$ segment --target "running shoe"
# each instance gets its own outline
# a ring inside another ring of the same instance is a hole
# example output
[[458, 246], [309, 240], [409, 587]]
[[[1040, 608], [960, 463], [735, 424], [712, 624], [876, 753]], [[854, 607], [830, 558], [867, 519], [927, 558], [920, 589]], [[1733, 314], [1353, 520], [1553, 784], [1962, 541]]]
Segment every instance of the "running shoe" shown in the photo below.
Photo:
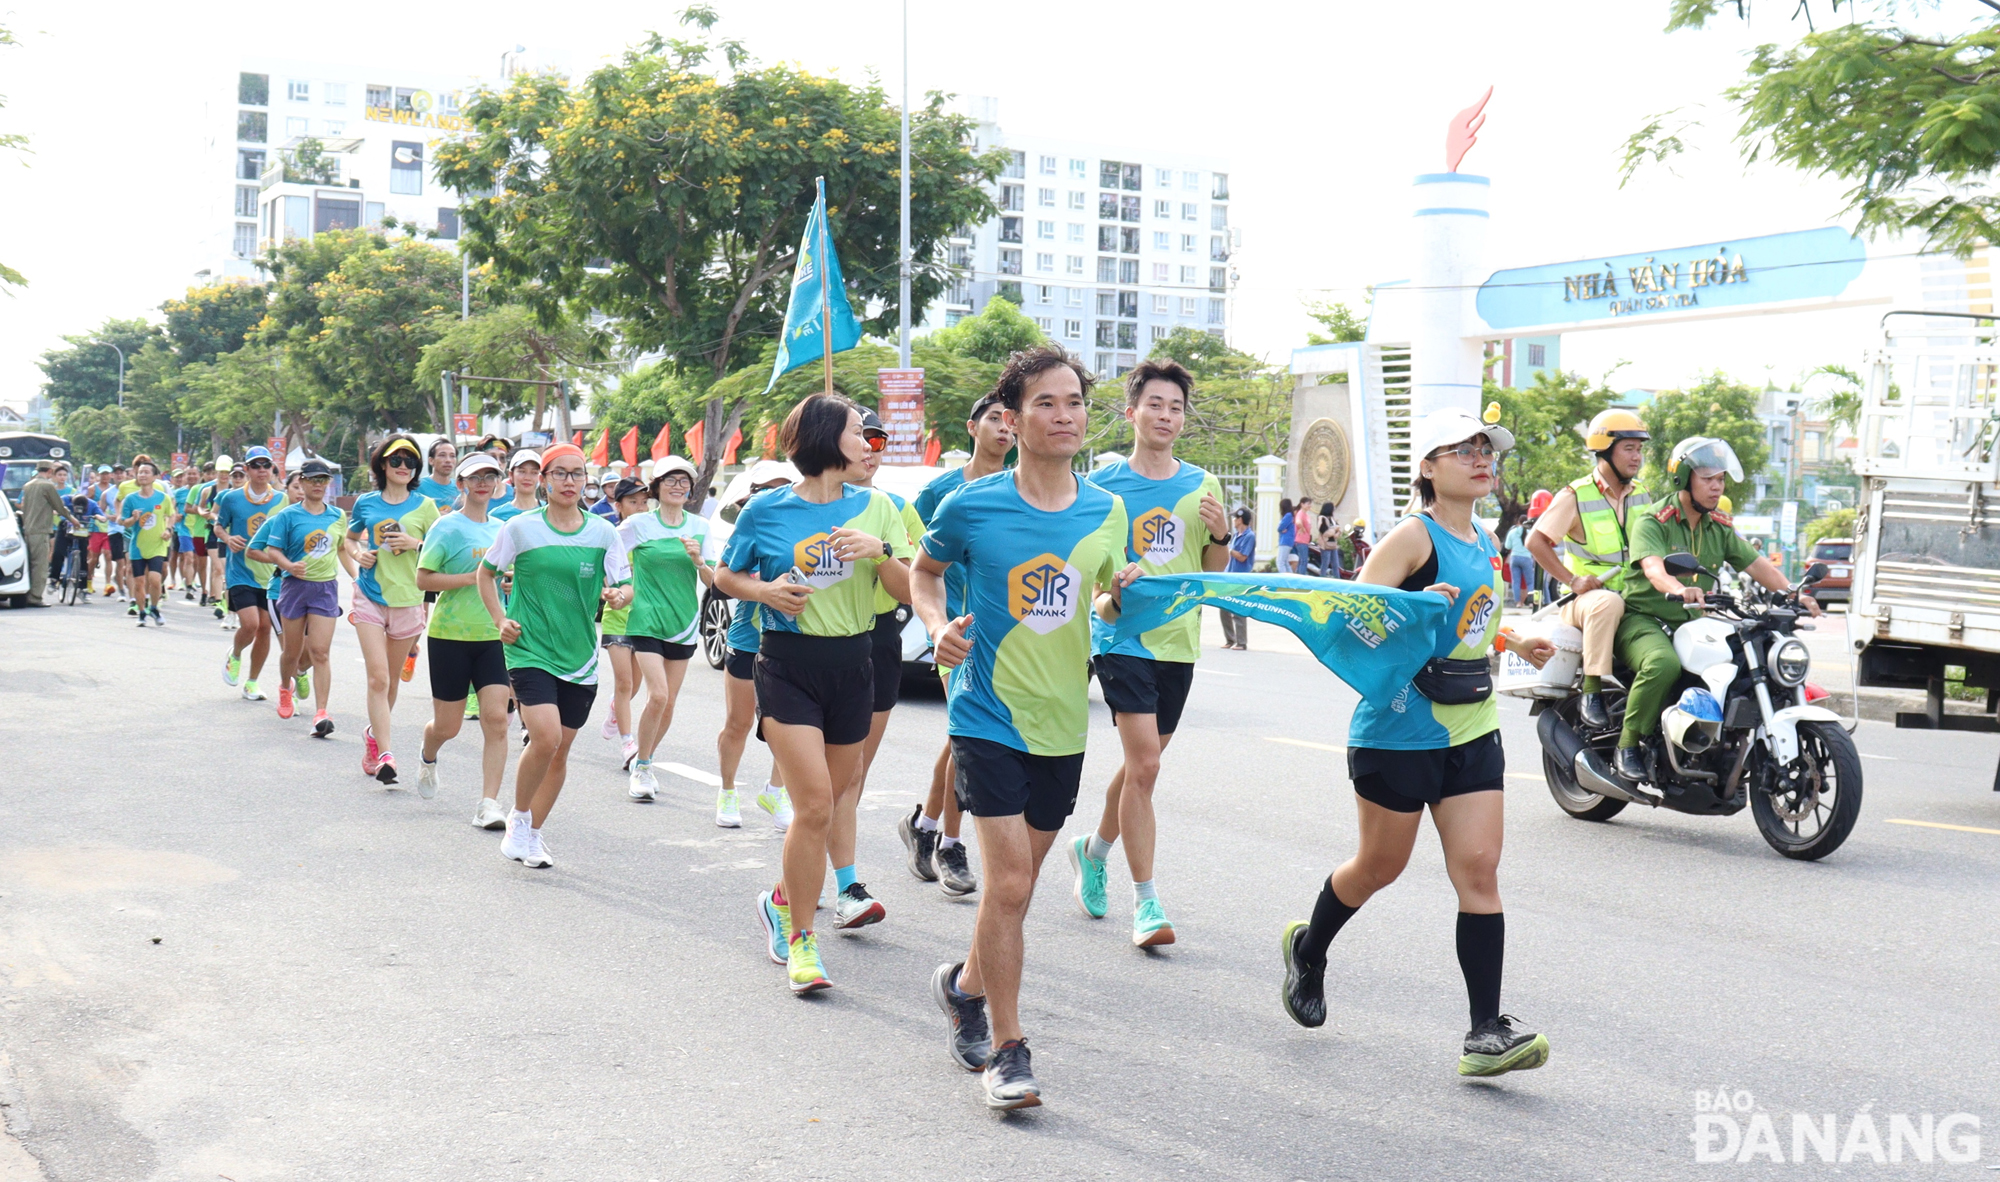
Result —
[[499, 848], [504, 856], [512, 860], [521, 861], [530, 850], [532, 830], [529, 813], [514, 812], [507, 819], [505, 833]]
[[631, 762], [635, 759], [638, 748], [636, 737], [628, 737], [623, 740], [621, 747], [621, 755], [625, 768], [629, 771]]
[[195, 602], [195, 595], [192, 587], [184, 587], [184, 600], [188, 602]]
[[226, 611], [220, 600], [215, 600], [213, 610], [214, 615], [217, 620], [226, 620]]
[[938, 876], [931, 864], [938, 834], [937, 830], [925, 830], [918, 827], [923, 805], [919, 803], [913, 807], [912, 813], [898, 821], [898, 833], [908, 851], [908, 863], [911, 873], [921, 881], [936, 881]]
[[158, 606], [154, 606], [151, 610], [151, 616], [156, 627], [164, 627], [164, 622], [160, 610]]
[[933, 975], [931, 986], [932, 996], [948, 1020], [947, 1052], [952, 1061], [965, 1070], [975, 1072], [983, 1070], [993, 1054], [984, 996], [972, 996], [960, 992], [957, 986], [964, 962], [940, 965]]
[[246, 680], [242, 687], [242, 698], [247, 701], [262, 701], [267, 700], [265, 695], [260, 690], [255, 680]]
[[715, 817], [715, 823], [718, 827], [729, 828], [740, 828], [742, 822], [738, 794], [734, 789], [720, 789], [718, 794]]
[[1547, 1039], [1539, 1033], [1518, 1032], [1513, 1029], [1514, 1017], [1503, 1014], [1481, 1023], [1467, 1034], [1457, 1069], [1459, 1075], [1475, 1077], [1496, 1076], [1511, 1071], [1539, 1068], [1549, 1060], [1550, 1048]]
[[1165, 915], [1162, 905], [1154, 898], [1139, 901], [1134, 912], [1132, 937], [1134, 945], [1140, 947], [1151, 947], [1169, 945], [1175, 942], [1174, 928]]
[[787, 962], [790, 986], [794, 995], [804, 995], [830, 988], [833, 983], [825, 976], [815, 933], [809, 931], [794, 936], [790, 939]]
[[141, 616], [143, 624], [143, 611], [136, 600], [130, 602], [128, 609], [128, 616]]
[[415, 672], [417, 661], [417, 652], [413, 649], [406, 657], [400, 676], [402, 682], [407, 683], [411, 681]]
[[507, 827], [508, 812], [497, 799], [482, 798], [476, 808], [472, 822], [475, 827], [486, 830], [501, 830]]
[[1107, 875], [1105, 862], [1088, 856], [1089, 835], [1075, 838], [1068, 845], [1068, 856], [1075, 875], [1073, 896], [1078, 907], [1087, 917], [1104, 918], [1108, 908], [1106, 885]]
[[364, 752], [362, 758], [362, 769], [365, 776], [376, 776], [381, 763], [379, 747], [372, 733], [372, 726], [364, 726]]
[[1280, 996], [1286, 1013], [1301, 1026], [1314, 1029], [1324, 1024], [1326, 1018], [1324, 991], [1324, 964], [1314, 965], [1306, 960], [1302, 950], [1309, 924], [1305, 921], [1293, 921], [1287, 925], [1281, 938], [1281, 957], [1285, 967], [1285, 980]]
[[628, 797], [634, 801], [649, 802], [654, 801], [658, 787], [657, 779], [654, 775], [650, 761], [638, 760], [633, 763], [628, 780]]
[[313, 726], [315, 736], [323, 739], [328, 737], [335, 731], [335, 726], [327, 711], [321, 710], [314, 715]]
[[310, 696], [312, 692], [309, 674], [303, 670], [294, 675], [294, 692], [300, 699]]
[[143, 628], [146, 624], [146, 617], [145, 613], [136, 611], [127, 614], [137, 615], [137, 626]]
[[279, 692], [277, 711], [278, 715], [281, 719], [290, 719], [294, 713], [294, 696], [292, 691], [288, 688], [281, 686]]
[[1024, 1039], [1015, 1039], [1001, 1044], [995, 1049], [984, 1070], [982, 1081], [985, 1105], [990, 1109], [1009, 1110], [1039, 1106], [1041, 1102], [1039, 1085], [1032, 1074], [1029, 1049]]
[[758, 903], [758, 913], [761, 925], [766, 935], [767, 954], [774, 963], [784, 965], [788, 963], [788, 949], [790, 933], [789, 906], [775, 903], [774, 892], [768, 890], [759, 894]]
[[852, 930], [880, 922], [886, 917], [886, 910], [880, 901], [873, 898], [865, 889], [865, 884], [857, 882], [851, 884], [834, 897], [833, 904], [837, 929]]
[[961, 841], [945, 846], [940, 839], [931, 862], [940, 888], [947, 897], [958, 898], [974, 892], [978, 889], [978, 882], [970, 867], [966, 845]]
[[549, 868], [553, 866], [553, 859], [539, 831], [531, 828], [529, 832], [529, 850], [521, 860], [524, 866], [530, 868]]
[[375, 775], [376, 779], [384, 785], [396, 785], [398, 771], [392, 754], [385, 751], [381, 755]]
[[613, 741], [619, 738], [618, 722], [615, 713], [606, 718], [601, 728], [602, 737], [607, 741]]
[[224, 679], [226, 684], [233, 687], [238, 685], [241, 671], [241, 658], [240, 653], [233, 652], [224, 662]]
[[795, 814], [785, 788], [767, 786], [767, 790], [758, 794], [755, 800], [758, 807], [772, 816], [775, 830], [780, 833], [787, 832]]
[[437, 786], [437, 768], [436, 761], [424, 761], [420, 759], [420, 765], [417, 789], [420, 798], [427, 800], [435, 797]]

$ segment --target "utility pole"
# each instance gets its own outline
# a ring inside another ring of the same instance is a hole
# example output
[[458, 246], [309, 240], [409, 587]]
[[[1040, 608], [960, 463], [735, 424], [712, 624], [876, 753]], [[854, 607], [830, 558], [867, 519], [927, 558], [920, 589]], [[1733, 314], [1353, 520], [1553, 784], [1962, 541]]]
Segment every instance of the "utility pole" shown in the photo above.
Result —
[[902, 55], [903, 89], [901, 109], [900, 183], [899, 321], [899, 367], [905, 369], [911, 368], [911, 299], [912, 273], [910, 223], [911, 189], [908, 39], [908, 0], [902, 0]]

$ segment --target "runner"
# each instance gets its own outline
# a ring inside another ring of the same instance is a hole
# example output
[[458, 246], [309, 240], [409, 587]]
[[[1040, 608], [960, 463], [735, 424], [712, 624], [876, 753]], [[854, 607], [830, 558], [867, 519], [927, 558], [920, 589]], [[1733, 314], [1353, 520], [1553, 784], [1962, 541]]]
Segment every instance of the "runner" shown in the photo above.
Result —
[[[632, 698], [641, 680], [631, 640], [627, 634], [632, 607], [604, 610], [600, 620], [600, 642], [614, 673], [614, 707], [607, 715], [602, 732], [606, 741], [619, 741], [623, 768], [629, 771], [639, 748]], [[622, 521], [648, 512], [647, 489], [636, 479], [624, 479], [615, 488], [614, 503]], [[639, 592], [635, 562], [634, 595]], [[628, 563], [631, 559], [628, 539], [620, 539], [628, 542]]]
[[173, 537], [173, 552], [169, 563], [187, 602], [194, 601], [193, 585], [195, 577], [193, 563], [193, 543], [187, 517], [187, 505], [192, 486], [190, 469], [182, 468], [174, 472], [172, 495], [176, 520]]
[[430, 467], [413, 491], [432, 500], [443, 514], [450, 512], [454, 505], [458, 490], [453, 482], [458, 455], [456, 446], [449, 437], [441, 437], [432, 443], [428, 451]]
[[[670, 455], [659, 463], [648, 490], [658, 508], [626, 518], [618, 528], [632, 568], [633, 598], [625, 635], [647, 688], [647, 700], [638, 723], [638, 748], [629, 773], [628, 796], [635, 801], [653, 801], [658, 788], [651, 761], [669, 726], [687, 666], [698, 645], [700, 589], [712, 583], [715, 574], [701, 556], [709, 522], [685, 509], [697, 470], [686, 458]], [[613, 490], [622, 498], [633, 481], [627, 480]]]
[[[741, 815], [736, 782], [743, 752], [757, 715], [754, 675], [755, 660], [760, 646], [760, 606], [752, 600], [734, 601], [724, 664], [725, 720], [716, 740], [721, 781], [715, 824], [727, 828], [741, 827]], [[756, 796], [756, 805], [772, 816], [776, 831], [783, 834], [790, 825], [793, 813], [781, 772], [774, 759], [765, 789]], [[786, 461], [760, 460], [750, 470], [750, 495], [791, 486], [797, 478], [796, 470]]]
[[242, 698], [253, 702], [266, 700], [257, 685], [270, 650], [272, 609], [267, 589], [274, 567], [248, 559], [249, 544], [267, 518], [285, 505], [280, 494], [270, 485], [274, 467], [265, 448], [253, 447], [246, 452], [244, 468], [248, 486], [224, 492], [216, 502], [214, 527], [225, 557], [226, 604], [240, 625], [223, 669], [225, 683], [238, 685], [244, 648], [251, 648], [251, 666], [248, 679], [242, 681]]
[[[1504, 585], [1497, 541], [1473, 518], [1474, 503], [1492, 490], [1495, 458], [1513, 446], [1512, 433], [1459, 412], [1438, 411], [1413, 425], [1410, 454], [1419, 459], [1413, 481], [1420, 508], [1377, 543], [1357, 581], [1441, 594], [1450, 604], [1432, 661], [1389, 703], [1364, 698], [1354, 710], [1346, 745], [1359, 817], [1360, 849], [1321, 885], [1310, 922], [1289, 923], [1280, 942], [1286, 973], [1281, 997], [1287, 1013], [1302, 1026], [1317, 1027], [1325, 1022], [1324, 976], [1328, 947], [1341, 928], [1372, 895], [1396, 880], [1408, 862], [1426, 805], [1439, 835], [1448, 874], [1458, 896], [1456, 950], [1468, 994], [1471, 1024], [1457, 1068], [1461, 1076], [1487, 1076], [1542, 1066], [1550, 1053], [1543, 1035], [1514, 1031], [1511, 1017], [1499, 1012], [1505, 927], [1496, 876], [1502, 846], [1504, 761], [1495, 699], [1485, 678], [1489, 653], [1499, 629]], [[1541, 640], [1527, 656], [1538, 666], [1554, 649]], [[1481, 680], [1470, 692], [1445, 683], [1469, 680], [1461, 672], [1476, 672]]]
[[169, 488], [156, 483], [157, 468], [149, 457], [142, 455], [134, 460], [135, 489], [122, 497], [120, 504], [120, 520], [127, 530], [128, 555], [132, 573], [135, 614], [139, 617], [137, 626], [144, 627], [148, 612], [156, 626], [165, 626], [159, 611], [169, 557], [173, 552], [176, 516]]
[[367, 711], [370, 721], [364, 730], [363, 773], [388, 786], [397, 783], [398, 770], [392, 751], [392, 723], [399, 682], [408, 680], [426, 621], [425, 598], [415, 579], [422, 539], [441, 514], [436, 501], [412, 490], [422, 463], [417, 443], [407, 435], [391, 435], [375, 448], [369, 464], [376, 490], [356, 498], [349, 517], [346, 544], [349, 556], [361, 570], [351, 602], [350, 622], [355, 628], [367, 672]]
[[289, 719], [294, 713], [295, 678], [308, 666], [312, 667], [311, 688], [315, 700], [314, 735], [326, 739], [335, 729], [328, 713], [331, 677], [330, 651], [335, 622], [341, 613], [338, 596], [341, 544], [347, 525], [345, 513], [325, 500], [333, 468], [319, 457], [309, 457], [297, 469], [302, 499], [269, 515], [250, 542], [249, 558], [274, 566], [285, 578], [275, 606], [283, 628], [278, 715]]
[[[1156, 630], [1112, 646], [1109, 625], [1093, 625], [1093, 667], [1120, 736], [1124, 760], [1110, 782], [1096, 833], [1068, 842], [1068, 859], [1075, 875], [1074, 896], [1085, 916], [1102, 919], [1108, 909], [1106, 859], [1122, 832], [1126, 839], [1126, 860], [1133, 879], [1133, 944], [1143, 947], [1174, 944], [1176, 933], [1157, 896], [1154, 879], [1156, 825], [1153, 798], [1163, 752], [1178, 725], [1200, 653], [1201, 612], [1195, 610]], [[1130, 518], [1128, 556], [1147, 575], [1222, 570], [1228, 560], [1229, 530], [1220, 483], [1204, 470], [1173, 456], [1191, 404], [1193, 378], [1179, 363], [1146, 361], [1126, 374], [1126, 418], [1133, 426], [1133, 454], [1093, 473], [1090, 481], [1121, 497]]]
[[107, 513], [116, 525], [114, 548], [116, 559], [115, 580], [120, 600], [128, 603], [128, 615], [140, 615], [139, 601], [140, 597], [132, 582], [131, 560], [133, 548], [133, 528], [122, 523], [122, 502], [138, 488], [130, 466], [120, 464], [114, 469], [115, 494], [110, 498]]
[[[962, 817], [955, 792], [946, 791], [955, 775], [951, 745], [948, 739], [936, 759], [927, 798], [899, 823], [899, 834], [908, 850], [910, 870], [919, 880], [936, 882], [948, 897], [961, 897], [977, 890], [977, 881], [960, 838]], [[1007, 453], [1015, 446], [1013, 429], [998, 394], [987, 394], [974, 404], [966, 426], [974, 447], [971, 461], [934, 479], [912, 503], [919, 518], [927, 523], [944, 497], [966, 483], [1004, 470]], [[947, 570], [945, 578], [947, 613], [952, 619], [963, 613], [964, 573], [955, 566]], [[949, 670], [938, 669], [949, 690]]]
[[482, 748], [482, 794], [472, 822], [478, 829], [499, 830], [507, 824], [507, 812], [498, 799], [506, 762], [508, 725], [505, 705], [510, 687], [503, 643], [479, 593], [477, 572], [481, 561], [497, 537], [502, 524], [491, 519], [487, 509], [502, 475], [500, 463], [488, 453], [475, 452], [459, 463], [456, 479], [462, 494], [461, 510], [436, 521], [425, 533], [414, 582], [420, 590], [438, 594], [427, 625], [433, 717], [425, 726], [417, 788], [420, 798], [433, 799], [437, 789], [437, 758], [442, 745], [458, 735], [465, 720], [463, 696], [468, 687], [486, 702], [481, 716]]
[[185, 522], [191, 541], [191, 564], [201, 588], [198, 606], [209, 607], [217, 603], [216, 592], [222, 582], [215, 577], [208, 544], [212, 527], [215, 462], [209, 461], [204, 464], [197, 480], [190, 489], [187, 503], [190, 508]]
[[[1046, 344], [1011, 355], [997, 383], [1019, 443], [1018, 468], [970, 483], [941, 502], [925, 535], [912, 579], [916, 609], [936, 640], [939, 664], [964, 670], [952, 677], [948, 713], [960, 805], [974, 817], [987, 877], [967, 960], [938, 966], [932, 980], [932, 994], [948, 1018], [948, 1053], [965, 1070], [983, 1071], [984, 1103], [998, 1110], [1041, 1103], [1017, 1009], [1023, 961], [1022, 928], [1042, 862], [1076, 803], [1089, 715], [1089, 592], [1108, 588], [1099, 610], [1114, 615], [1121, 588], [1139, 573], [1124, 562], [1129, 523], [1119, 497], [1075, 476], [1070, 466], [1085, 437], [1090, 379], [1080, 363], [1057, 346]], [[943, 575], [952, 564], [966, 567], [965, 613], [948, 616]]]
[[[557, 445], [542, 456], [549, 489], [548, 507], [508, 520], [480, 563], [478, 587], [485, 607], [506, 648], [506, 660], [528, 740], [517, 766], [515, 802], [501, 846], [503, 855], [536, 869], [554, 865], [541, 831], [565, 780], [567, 757], [578, 729], [586, 723], [597, 691], [597, 603], [616, 609], [630, 603], [630, 570], [615, 527], [582, 511], [579, 500], [586, 467], [583, 452], [573, 445]], [[500, 572], [513, 568], [513, 588], [503, 611], [498, 584]]]
[[521, 513], [533, 511], [540, 508], [539, 490], [541, 482], [541, 465], [539, 453], [531, 449], [519, 449], [507, 461], [512, 496], [493, 505], [489, 512], [494, 520], [504, 522]]
[[844, 479], [861, 477], [861, 460], [869, 451], [858, 406], [838, 394], [814, 394], [795, 406], [780, 429], [780, 445], [802, 476], [800, 484], [752, 498], [738, 517], [716, 578], [723, 593], [760, 604], [763, 632], [754, 674], [763, 736], [782, 770], [796, 814], [786, 833], [781, 882], [758, 898], [758, 912], [773, 960], [787, 965], [791, 990], [802, 995], [828, 987], [811, 918], [822, 885], [835, 786], [851, 784], [869, 728], [872, 697], [872, 605], [878, 580], [899, 598], [907, 595], [907, 567], [887, 560], [909, 545], [900, 517], [882, 492], [845, 486]]

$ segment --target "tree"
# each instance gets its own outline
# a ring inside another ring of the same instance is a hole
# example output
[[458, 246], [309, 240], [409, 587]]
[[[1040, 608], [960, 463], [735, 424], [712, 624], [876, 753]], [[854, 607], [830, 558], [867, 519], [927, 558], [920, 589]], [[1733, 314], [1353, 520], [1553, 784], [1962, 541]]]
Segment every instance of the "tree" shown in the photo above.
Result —
[[315, 386], [289, 358], [290, 350], [252, 342], [237, 350], [217, 356], [213, 362], [190, 365], [183, 370], [182, 421], [209, 433], [223, 449], [239, 455], [246, 446], [264, 441], [275, 418], [283, 418], [289, 435], [307, 448], [337, 455], [345, 449], [336, 445], [337, 424], [323, 423], [318, 434], [323, 446], [314, 449], [314, 432], [307, 427]]
[[1047, 339], [1031, 318], [1024, 314], [1016, 303], [995, 297], [976, 315], [963, 319], [957, 324], [938, 329], [929, 334], [928, 341], [936, 348], [976, 360], [1002, 365], [1012, 353], [1044, 344]]
[[[541, 312], [561, 303], [615, 317], [635, 351], [665, 353], [669, 364], [704, 390], [740, 366], [743, 345], [773, 339], [782, 327], [791, 274], [817, 176], [827, 183], [832, 243], [842, 262], [850, 299], [874, 311], [863, 328], [883, 335], [897, 319], [898, 114], [878, 85], [857, 86], [786, 65], [759, 66], [737, 41], [710, 42], [714, 10], [698, 4], [680, 15], [697, 39], [651, 38], [573, 87], [554, 75], [519, 76], [504, 92], [479, 93], [464, 110], [470, 133], [439, 148], [434, 161], [440, 183], [471, 196], [461, 204], [467, 249], [495, 264], [495, 281]], [[932, 94], [923, 109], [911, 111], [913, 304], [923, 308], [942, 293], [949, 277], [938, 250], [951, 229], [984, 221], [994, 209], [982, 185], [1001, 171], [1001, 153], [972, 154], [970, 119], [945, 111], [943, 95]], [[710, 398], [703, 413], [708, 438], [725, 438], [740, 420], [743, 401]]]
[[1855, 526], [1856, 512], [1853, 508], [1841, 508], [1821, 515], [1806, 526], [1803, 532], [1803, 545], [1808, 548], [1823, 538], [1839, 538], [1852, 537]]
[[1713, 372], [1691, 389], [1660, 391], [1642, 413], [1651, 438], [1646, 446], [1647, 464], [1640, 480], [1657, 494], [1670, 488], [1665, 469], [1675, 444], [1692, 436], [1709, 436], [1727, 441], [1739, 459], [1745, 480], [1729, 482], [1725, 492], [1735, 504], [1745, 503], [1750, 479], [1764, 468], [1768, 458], [1764, 424], [1757, 414], [1758, 390], [1732, 381], [1719, 372]]
[[120, 355], [111, 345], [122, 351], [127, 367], [148, 342], [157, 338], [160, 330], [141, 319], [108, 319], [95, 331], [63, 338], [67, 347], [45, 351], [39, 364], [45, 376], [43, 392], [64, 415], [79, 408], [114, 406], [118, 403]]
[[160, 306], [165, 315], [164, 334], [182, 364], [203, 363], [241, 348], [246, 338], [259, 326], [266, 316], [269, 291], [266, 286], [241, 280], [229, 280], [189, 289], [184, 298], [167, 301]]
[[1812, 399], [1809, 403], [1813, 413], [1835, 428], [1843, 426], [1858, 432], [1863, 402], [1864, 385], [1861, 378], [1845, 365], [1829, 364], [1817, 368], [1807, 377], [1826, 376], [1835, 380], [1828, 392]]
[[340, 183], [338, 162], [326, 154], [323, 143], [317, 138], [308, 137], [299, 141], [296, 147], [283, 154], [285, 183], [332, 185]]
[[1323, 326], [1327, 332], [1308, 332], [1308, 345], [1320, 345], [1336, 343], [1358, 342], [1365, 339], [1368, 322], [1368, 312], [1356, 314], [1347, 307], [1345, 303], [1315, 300], [1306, 303], [1308, 315]]
[[61, 420], [61, 431], [82, 463], [93, 465], [126, 463], [137, 449], [128, 435], [125, 412], [114, 404], [106, 407], [85, 406], [64, 414]]
[[[26, 152], [27, 137], [18, 133], [0, 133], [0, 151]], [[27, 286], [27, 280], [21, 273], [0, 263], [0, 285]], [[0, 25], [0, 47], [17, 46], [18, 42], [12, 31], [4, 25]], [[0, 108], [5, 108], [6, 99], [4, 95], [0, 95]]]
[[[1153, 346], [1149, 358], [1176, 361], [1189, 370], [1195, 381], [1184, 431], [1175, 454], [1205, 468], [1225, 471], [1246, 469], [1258, 456], [1285, 451], [1290, 417], [1291, 380], [1286, 372], [1201, 331], [1181, 326]], [[1129, 452], [1132, 442], [1130, 423], [1124, 418], [1126, 399], [1122, 381], [1104, 381], [1093, 393], [1091, 413], [1093, 429], [1086, 445], [1097, 451]]]
[[1515, 435], [1515, 447], [1497, 463], [1494, 500], [1499, 508], [1499, 533], [1503, 538], [1516, 523], [1525, 519], [1530, 501], [1537, 490], [1557, 491], [1570, 482], [1590, 472], [1596, 461], [1579, 430], [1617, 398], [1604, 380], [1594, 384], [1576, 373], [1544, 371], [1536, 373], [1531, 388], [1506, 388], [1488, 378], [1484, 392], [1485, 401], [1501, 405], [1499, 424]]
[[[1747, 161], [1767, 158], [1851, 183], [1845, 212], [1858, 215], [1857, 231], [1921, 231], [1936, 245], [1966, 255], [1985, 241], [2000, 239], [2000, 196], [1987, 191], [1986, 181], [2000, 161], [2000, 20], [2000, 4], [1980, 0], [1989, 13], [1953, 35], [1922, 36], [1893, 22], [1901, 6], [1894, 0], [1875, 0], [1870, 6], [1881, 20], [1815, 29], [1809, 0], [1802, 0], [1795, 12], [1807, 18], [1807, 34], [1791, 46], [1761, 45], [1751, 57], [1742, 82], [1725, 92], [1741, 119], [1736, 138]], [[1627, 143], [1625, 176], [1647, 159], [1662, 161], [1685, 149], [1677, 134], [1662, 131], [1669, 115], [1661, 115]], [[1747, 16], [1744, 0], [1670, 0], [1668, 30], [1701, 28], [1731, 1], [1739, 17]], [[1849, 0], [1850, 16], [1860, 6]]]
[[[422, 349], [415, 378], [422, 388], [442, 391], [441, 378], [446, 371], [496, 378], [576, 381], [603, 368], [607, 358], [608, 334], [557, 309], [553, 322], [545, 324], [540, 314], [524, 305], [506, 304], [448, 324], [435, 341]], [[549, 388], [484, 382], [473, 387], [474, 399], [484, 413], [516, 417], [530, 413], [533, 430], [541, 432], [552, 395]]]

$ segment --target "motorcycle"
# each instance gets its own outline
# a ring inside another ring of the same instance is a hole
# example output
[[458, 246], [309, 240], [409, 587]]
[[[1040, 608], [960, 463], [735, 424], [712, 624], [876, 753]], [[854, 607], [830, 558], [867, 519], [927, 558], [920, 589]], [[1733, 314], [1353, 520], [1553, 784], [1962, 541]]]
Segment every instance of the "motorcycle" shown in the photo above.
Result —
[[[1555, 616], [1564, 598], [1533, 616], [1523, 635], [1541, 632], [1557, 644], [1558, 654], [1539, 669], [1511, 651], [1504, 653], [1497, 691], [1532, 700], [1547, 783], [1557, 804], [1572, 818], [1606, 821], [1634, 803], [1697, 815], [1730, 816], [1748, 806], [1766, 842], [1787, 858], [1817, 861], [1840, 847], [1857, 821], [1863, 789], [1858, 753], [1839, 716], [1816, 704], [1806, 682], [1811, 656], [1794, 633], [1803, 613], [1798, 597], [1826, 575], [1826, 564], [1814, 563], [1791, 594], [1781, 595], [1754, 588], [1735, 595], [1717, 590], [1706, 597], [1706, 611], [1677, 628], [1672, 641], [1683, 671], [1660, 725], [1643, 747], [1649, 774], [1644, 782], [1629, 782], [1611, 770], [1631, 673], [1620, 665], [1603, 685], [1610, 725], [1593, 729], [1580, 718], [1581, 636]], [[1706, 572], [1691, 554], [1666, 556], [1665, 570], [1679, 578]]]

